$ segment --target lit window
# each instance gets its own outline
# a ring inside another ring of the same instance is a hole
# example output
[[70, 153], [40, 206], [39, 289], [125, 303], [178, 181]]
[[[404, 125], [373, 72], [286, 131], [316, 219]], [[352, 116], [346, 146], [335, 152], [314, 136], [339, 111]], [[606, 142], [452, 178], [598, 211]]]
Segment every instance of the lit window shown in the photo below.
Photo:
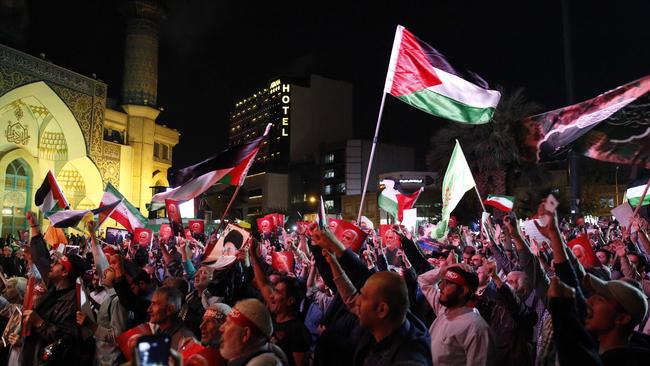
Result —
[[330, 195], [332, 192], [332, 186], [330, 185], [325, 185], [324, 188], [324, 194], [326, 195]]
[[325, 171], [324, 178], [334, 178], [335, 174], [334, 175], [334, 170], [332, 169], [330, 169]]
[[330, 210], [334, 209], [334, 201], [332, 200], [326, 200], [325, 199], [324, 204], [326, 210]]
[[345, 193], [346, 191], [346, 184], [343, 182], [337, 184], [337, 192], [340, 193]]
[[333, 163], [334, 161], [334, 155], [332, 152], [331, 154], [327, 154], [325, 157], [325, 163]]

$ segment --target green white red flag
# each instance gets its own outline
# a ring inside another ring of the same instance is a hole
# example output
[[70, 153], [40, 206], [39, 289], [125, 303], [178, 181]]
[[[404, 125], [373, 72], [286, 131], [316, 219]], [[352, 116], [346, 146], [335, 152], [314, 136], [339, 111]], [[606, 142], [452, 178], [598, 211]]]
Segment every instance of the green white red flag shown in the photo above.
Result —
[[134, 206], [109, 182], [106, 186], [100, 205], [100, 207], [111, 204], [117, 201], [121, 201], [113, 211], [107, 211], [99, 216], [99, 220], [100, 225], [109, 217], [113, 219], [131, 233], [134, 233], [135, 228], [141, 228], [145, 227], [148, 221], [140, 211]]
[[479, 76], [470, 72], [461, 72], [447, 61], [445, 57], [432, 47], [419, 39], [402, 26], [398, 26], [396, 32], [384, 91], [412, 106], [437, 116], [459, 122], [471, 124], [481, 124], [489, 122], [492, 118], [501, 95], [498, 91], [489, 88], [488, 84]]
[[441, 218], [436, 227], [432, 232], [432, 236], [436, 239], [440, 239], [446, 236], [450, 215], [467, 191], [475, 187], [475, 182], [472, 174], [460, 145], [457, 140], [443, 181], [442, 190], [442, 207]]
[[498, 195], [490, 194], [487, 199], [483, 201], [484, 204], [489, 205], [498, 209], [505, 212], [509, 212], [513, 209], [515, 197], [513, 196]]

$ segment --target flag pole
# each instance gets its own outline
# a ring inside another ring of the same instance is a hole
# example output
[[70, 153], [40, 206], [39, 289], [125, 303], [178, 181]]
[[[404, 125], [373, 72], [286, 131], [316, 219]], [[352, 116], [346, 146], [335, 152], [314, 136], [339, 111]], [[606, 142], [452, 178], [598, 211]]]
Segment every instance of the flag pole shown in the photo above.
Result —
[[484, 205], [480, 194], [477, 188], [477, 186], [475, 183], [474, 187], [483, 211], [483, 212], [487, 212]]
[[370, 155], [362, 193], [359, 210], [357, 218], [357, 223], [360, 224], [361, 217], [363, 210], [364, 201], [369, 179], [376, 147], [379, 137], [378, 137], [381, 120], [383, 114], [383, 110], [387, 93], [384, 91], [381, 102], [378, 116], [376, 126], [375, 133], [373, 138], [373, 142]]
[[[637, 204], [635, 209], [633, 213], [633, 217], [637, 215], [644, 200], [647, 193], [648, 193], [648, 189], [650, 186], [650, 179], [647, 180], [649, 181], [647, 181], [643, 192], [638, 203]], [[632, 223], [630, 221], [630, 224], [628, 228], [628, 231], [631, 227]]]
[[234, 200], [238, 193], [241, 186], [242, 185], [237, 185], [237, 187], [230, 200], [224, 212], [221, 217], [219, 226], [215, 231], [215, 233], [218, 233], [223, 227], [225, 218], [229, 211], [234, 201]]

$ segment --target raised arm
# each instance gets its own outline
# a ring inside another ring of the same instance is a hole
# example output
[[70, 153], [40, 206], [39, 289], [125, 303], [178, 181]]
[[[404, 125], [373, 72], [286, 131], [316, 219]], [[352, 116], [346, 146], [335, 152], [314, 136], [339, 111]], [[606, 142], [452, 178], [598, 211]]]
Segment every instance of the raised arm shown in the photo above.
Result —
[[[268, 277], [264, 271], [260, 263], [259, 252], [259, 243], [255, 241], [250, 245], [250, 252], [249, 252], [254, 273], [254, 278], [258, 288], [262, 294], [264, 299], [268, 305], [270, 302], [273, 289], [272, 290], [271, 284]], [[255, 239], [250, 238], [249, 240], [253, 240]]]

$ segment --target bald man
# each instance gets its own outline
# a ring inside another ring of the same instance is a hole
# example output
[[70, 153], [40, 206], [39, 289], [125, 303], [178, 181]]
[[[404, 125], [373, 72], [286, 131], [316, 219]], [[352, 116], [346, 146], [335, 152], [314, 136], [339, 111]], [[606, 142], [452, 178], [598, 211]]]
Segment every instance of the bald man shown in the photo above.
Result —
[[[404, 279], [396, 273], [388, 272], [380, 272], [372, 274], [365, 282], [358, 292], [338, 262], [337, 257], [342, 257], [344, 246], [331, 235], [327, 237], [317, 232], [313, 237], [318, 244], [336, 254], [327, 254], [326, 259], [330, 266], [335, 283], [340, 295], [352, 313], [359, 317], [359, 323], [364, 330], [357, 344], [353, 364], [389, 365], [406, 363], [410, 364], [431, 365], [430, 340], [426, 327], [414, 316], [407, 316], [409, 307], [408, 292]], [[356, 266], [364, 266], [360, 261]]]

